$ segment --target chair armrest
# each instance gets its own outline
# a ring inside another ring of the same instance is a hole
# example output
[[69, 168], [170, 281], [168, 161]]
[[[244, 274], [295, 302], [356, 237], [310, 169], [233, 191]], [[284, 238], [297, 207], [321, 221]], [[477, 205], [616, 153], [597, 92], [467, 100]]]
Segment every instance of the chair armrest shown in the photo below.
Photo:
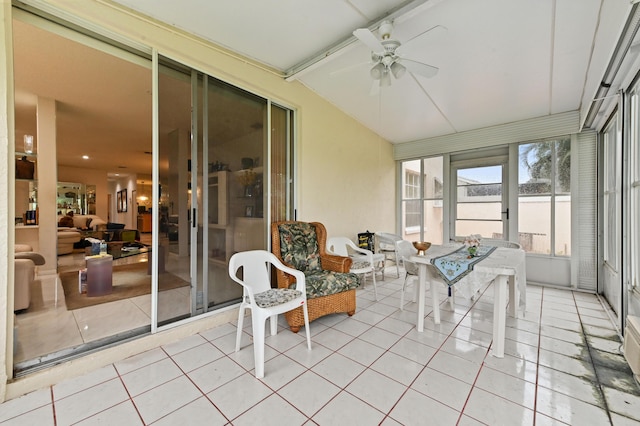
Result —
[[296, 282], [296, 290], [300, 291], [306, 296], [306, 282], [304, 273], [302, 271], [291, 268], [281, 263], [279, 265], [275, 265], [278, 272], [282, 272], [289, 277], [289, 282], [291, 283]]
[[33, 261], [34, 264], [39, 266], [45, 264], [45, 260], [43, 256], [41, 254], [33, 252], [19, 252], [14, 254], [16, 260], [17, 259], [27, 259]]
[[282, 270], [276, 268], [277, 287], [280, 288], [289, 288], [289, 286], [295, 282], [295, 277], [291, 276], [293, 275], [288, 274]]
[[354, 252], [359, 253], [362, 255], [366, 257], [367, 261], [373, 265], [373, 252], [370, 250], [366, 249], [353, 245], [352, 248]]
[[323, 269], [328, 270], [335, 272], [344, 273], [349, 272], [352, 264], [352, 259], [348, 257], [333, 255], [326, 254], [320, 258]]

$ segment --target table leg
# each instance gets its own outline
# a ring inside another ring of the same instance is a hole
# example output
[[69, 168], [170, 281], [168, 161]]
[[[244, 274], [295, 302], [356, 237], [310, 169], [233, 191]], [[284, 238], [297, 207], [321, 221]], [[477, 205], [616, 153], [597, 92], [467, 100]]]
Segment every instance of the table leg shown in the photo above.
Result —
[[498, 275], [494, 282], [494, 293], [493, 344], [492, 355], [499, 358], [504, 358], [504, 352], [506, 328], [506, 314], [507, 292], [507, 277], [503, 275]]
[[422, 332], [424, 329], [424, 312], [425, 296], [426, 276], [427, 272], [426, 270], [427, 266], [422, 263], [419, 267], [419, 288], [417, 318], [417, 328], [418, 332]]
[[509, 289], [509, 315], [512, 317], [518, 318], [522, 317], [518, 314], [520, 313], [519, 304], [520, 298], [519, 289], [517, 286], [516, 279], [515, 275], [510, 275], [508, 279]]
[[449, 286], [447, 290], [448, 292], [448, 297], [451, 311], [455, 311], [455, 290], [453, 286]]
[[432, 298], [434, 318], [434, 324], [440, 324], [440, 309], [439, 311], [440, 304], [438, 290], [439, 281], [434, 278], [429, 271], [426, 271], [430, 278], [430, 286]]

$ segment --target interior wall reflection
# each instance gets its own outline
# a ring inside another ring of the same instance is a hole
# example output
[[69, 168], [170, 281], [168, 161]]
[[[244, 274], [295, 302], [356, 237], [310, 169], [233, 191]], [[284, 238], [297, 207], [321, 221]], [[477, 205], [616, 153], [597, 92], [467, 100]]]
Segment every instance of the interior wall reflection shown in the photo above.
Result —
[[[160, 179], [164, 189], [160, 217], [166, 217], [166, 231], [170, 256], [166, 268], [189, 282], [190, 286], [179, 303], [171, 306], [161, 303], [162, 291], [158, 295], [158, 313], [159, 325], [202, 313], [235, 303], [240, 299], [243, 290], [228, 278], [228, 261], [233, 253], [246, 250], [267, 248], [267, 227], [265, 211], [268, 195], [268, 139], [270, 126], [267, 122], [268, 103], [265, 99], [165, 58], [161, 57], [159, 97], [160, 127]], [[280, 170], [288, 173], [290, 150], [285, 145], [290, 142], [290, 111], [281, 107], [276, 114], [277, 118], [274, 130], [278, 135], [274, 144]], [[274, 203], [286, 206], [289, 195], [282, 192]], [[285, 184], [282, 191], [289, 190]]]
[[271, 221], [281, 221], [293, 218], [293, 200], [289, 199], [292, 192], [289, 187], [289, 182], [291, 181], [292, 171], [288, 153], [292, 151], [292, 111], [272, 104], [271, 107], [271, 161], [270, 167], [271, 173]]
[[208, 234], [206, 253], [208, 278], [206, 311], [237, 302], [241, 296], [241, 288], [228, 277], [228, 263], [232, 253], [249, 250], [266, 248], [266, 227], [264, 209], [267, 194], [264, 190], [266, 181], [267, 129], [267, 103], [265, 99], [211, 77], [208, 77], [207, 100], [203, 114], [207, 128], [207, 154], [203, 180], [207, 182], [208, 202], [208, 216], [206, 226], [202, 230]]
[[191, 101], [191, 70], [164, 57], [159, 57], [158, 86], [158, 151], [159, 165], [158, 176], [163, 189], [159, 205], [159, 219], [160, 223], [158, 228], [165, 245], [165, 271], [181, 280], [183, 287], [170, 291], [164, 291], [160, 285], [157, 297], [157, 316], [158, 326], [192, 316], [191, 299], [193, 289], [191, 267], [190, 221], [191, 201], [190, 169]]

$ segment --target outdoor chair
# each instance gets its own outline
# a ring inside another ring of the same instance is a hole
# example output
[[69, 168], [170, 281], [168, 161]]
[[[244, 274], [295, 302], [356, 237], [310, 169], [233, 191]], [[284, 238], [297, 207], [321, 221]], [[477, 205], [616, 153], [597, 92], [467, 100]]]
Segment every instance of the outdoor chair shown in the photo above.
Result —
[[[386, 265], [386, 260], [390, 260], [394, 262], [396, 266], [397, 273], [397, 277], [400, 278], [400, 270], [399, 272], [400, 260], [398, 256], [397, 256], [395, 244], [398, 241], [402, 240], [402, 237], [394, 234], [382, 232], [376, 232], [375, 236], [376, 235], [378, 243], [378, 252], [384, 254], [385, 258], [385, 263]], [[384, 278], [384, 268], [383, 270], [383, 280]]]
[[374, 288], [375, 300], [378, 301], [375, 272], [376, 272], [374, 258], [372, 251], [359, 247], [347, 237], [332, 237], [327, 239], [327, 244], [326, 248], [328, 253], [340, 256], [351, 257], [353, 262], [350, 268], [350, 272], [362, 277], [362, 286], [364, 289], [367, 274], [371, 274]]
[[[235, 351], [239, 352], [241, 340], [245, 310], [250, 308], [251, 314], [256, 379], [264, 377], [264, 358], [265, 326], [266, 320], [270, 318], [271, 335], [277, 335], [277, 328], [278, 314], [297, 309], [302, 309], [308, 350], [311, 346], [305, 282], [305, 277], [302, 272], [285, 266], [270, 252], [262, 250], [253, 250], [234, 254], [229, 261], [229, 274], [232, 279], [243, 286], [243, 297], [239, 310]], [[271, 288], [271, 266], [296, 278], [295, 288]]]
[[[404, 294], [408, 283], [409, 283], [418, 279], [418, 267], [416, 263], [410, 260], [410, 257], [417, 254], [417, 250], [412, 243], [406, 240], [400, 240], [395, 243], [397, 255], [405, 270], [405, 277], [401, 291], [400, 308], [402, 311], [404, 307]], [[413, 300], [415, 301], [415, 290]], [[417, 286], [415, 286], [416, 290]]]
[[[283, 221], [271, 223], [272, 244], [272, 252], [284, 265], [303, 272], [305, 276], [309, 322], [326, 315], [336, 313], [347, 313], [350, 317], [355, 313], [356, 305], [356, 289], [359, 284], [358, 275], [349, 272], [352, 261], [349, 257], [333, 255], [326, 253], [326, 230], [323, 224], [316, 222]], [[292, 331], [296, 333], [303, 324], [302, 308], [297, 309], [284, 314]], [[293, 275], [281, 270], [276, 270], [278, 288], [292, 288], [297, 280]]]

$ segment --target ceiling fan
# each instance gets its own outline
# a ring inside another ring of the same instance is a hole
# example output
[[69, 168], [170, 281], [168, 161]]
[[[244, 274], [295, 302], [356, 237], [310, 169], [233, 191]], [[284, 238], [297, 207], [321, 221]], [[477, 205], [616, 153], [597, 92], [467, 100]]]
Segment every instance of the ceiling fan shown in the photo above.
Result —
[[371, 58], [374, 64], [369, 73], [374, 80], [374, 89], [391, 85], [391, 74], [396, 79], [400, 78], [408, 71], [415, 74], [430, 78], [436, 75], [439, 69], [436, 67], [417, 61], [411, 60], [401, 56], [403, 51], [415, 40], [419, 37], [428, 33], [433, 35], [447, 30], [441, 26], [436, 26], [429, 29], [406, 41], [404, 45], [398, 40], [391, 38], [391, 34], [393, 29], [393, 23], [390, 21], [383, 21], [378, 30], [380, 36], [380, 40], [367, 28], [356, 29], [352, 34], [371, 49]]

